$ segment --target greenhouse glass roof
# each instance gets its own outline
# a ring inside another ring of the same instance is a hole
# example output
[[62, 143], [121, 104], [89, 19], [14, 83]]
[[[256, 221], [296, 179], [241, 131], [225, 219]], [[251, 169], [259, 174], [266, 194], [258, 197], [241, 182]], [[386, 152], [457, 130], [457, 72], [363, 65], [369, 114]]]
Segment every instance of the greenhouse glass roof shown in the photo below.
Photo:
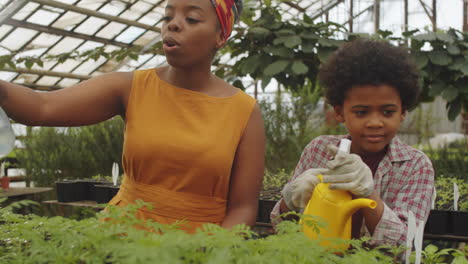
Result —
[[[40, 90], [53, 90], [72, 85], [93, 76], [112, 71], [129, 71], [137, 69], [155, 67], [166, 62], [160, 50], [147, 51], [160, 41], [160, 22], [164, 12], [165, 0], [0, 0], [0, 59], [6, 55], [13, 55], [15, 59], [26, 57], [37, 57], [44, 65], [29, 64], [25, 61], [0, 70], [0, 79], [21, 84]], [[280, 4], [285, 19], [296, 18], [305, 13], [318, 21], [333, 21], [346, 26], [351, 18], [350, 14], [351, 2], [353, 7], [352, 12], [356, 31], [365, 32], [373, 31], [373, 7], [376, 0], [289, 0]], [[381, 5], [382, 29], [401, 30], [403, 21], [401, 17], [403, 0], [380, 0]], [[58, 55], [70, 53], [78, 54], [101, 49], [108, 53], [131, 48], [140, 46], [138, 59], [125, 59], [120, 61], [102, 56], [87, 60], [73, 59], [73, 56], [59, 59]], [[422, 19], [415, 20], [415, 27], [421, 27], [430, 24], [423, 7], [430, 8], [431, 0], [409, 0], [411, 14], [421, 15]], [[461, 10], [461, 0], [438, 1], [440, 5], [446, 3]], [[259, 0], [243, 0], [249, 6], [259, 5]], [[445, 8], [440, 8], [438, 14], [443, 17]], [[449, 17], [457, 16], [461, 11], [454, 14], [450, 13]], [[419, 25], [416, 21], [423, 21]]]

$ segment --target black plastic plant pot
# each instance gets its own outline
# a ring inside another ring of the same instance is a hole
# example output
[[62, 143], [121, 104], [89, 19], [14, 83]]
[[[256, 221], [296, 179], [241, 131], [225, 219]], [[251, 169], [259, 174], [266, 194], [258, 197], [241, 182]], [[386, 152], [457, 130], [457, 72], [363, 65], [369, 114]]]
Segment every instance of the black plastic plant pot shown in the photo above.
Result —
[[277, 202], [278, 201], [272, 200], [265, 200], [261, 199], [259, 200], [257, 218], [257, 222], [265, 223], [269, 223], [271, 222], [270, 218], [270, 214], [272, 210]]
[[84, 189], [84, 185], [79, 182], [75, 181], [66, 181], [68, 180], [64, 181], [56, 182], [57, 200], [60, 202], [73, 202], [83, 200], [85, 190]]
[[78, 181], [83, 185], [82, 187], [84, 190], [84, 194], [82, 198], [82, 200], [96, 201], [96, 192], [95, 185], [110, 184], [109, 182], [100, 181], [91, 179], [84, 179]]
[[458, 236], [468, 236], [468, 212], [466, 211], [453, 211], [451, 212], [452, 216], [452, 219], [453, 235]]
[[74, 198], [72, 194], [72, 190], [73, 188], [74, 182], [68, 181], [62, 181], [54, 183], [56, 184], [57, 200], [60, 202], [69, 202], [73, 201]]
[[452, 215], [450, 211], [435, 210], [431, 210], [426, 224], [425, 227], [425, 233], [437, 235], [448, 234], [452, 234], [452, 220], [451, 222]]
[[95, 185], [95, 200], [98, 204], [107, 203], [116, 195], [120, 188], [119, 186], [107, 185], [108, 184], [104, 185]]

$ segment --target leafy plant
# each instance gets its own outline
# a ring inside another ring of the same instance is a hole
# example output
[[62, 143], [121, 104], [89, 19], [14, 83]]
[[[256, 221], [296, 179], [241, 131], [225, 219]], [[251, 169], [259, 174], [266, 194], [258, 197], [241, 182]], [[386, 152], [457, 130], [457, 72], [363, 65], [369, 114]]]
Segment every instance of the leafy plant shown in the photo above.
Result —
[[320, 92], [316, 90], [303, 89], [296, 92], [283, 92], [277, 93], [273, 99], [264, 99], [259, 102], [263, 115], [266, 133], [266, 169], [272, 173], [275, 173], [283, 169], [288, 173], [292, 171], [295, 167], [305, 146], [315, 137], [322, 134], [333, 134], [346, 133], [344, 128], [338, 129], [328, 126], [324, 121], [323, 109], [319, 104]]
[[223, 68], [227, 76], [249, 76], [256, 80], [261, 80], [263, 89], [274, 79], [289, 90], [298, 91], [305, 86], [315, 89], [318, 69], [321, 61], [326, 60], [329, 54], [337, 48], [344, 41], [331, 38], [336, 33], [345, 31], [343, 27], [335, 23], [316, 23], [305, 13], [301, 18], [283, 19], [279, 1], [264, 1], [260, 6], [260, 18], [242, 20], [247, 24], [247, 28], [238, 29], [235, 38], [229, 45], [224, 52], [229, 54], [236, 61], [232, 69]]
[[426, 246], [422, 253], [423, 258], [422, 260], [424, 264], [437, 264], [450, 263], [457, 264], [468, 263], [467, 256], [468, 251], [468, 247], [463, 251], [455, 249], [450, 248], [440, 249], [436, 246], [431, 244]]
[[405, 32], [404, 36], [409, 38], [411, 45], [411, 55], [422, 73], [423, 89], [422, 98], [426, 101], [431, 101], [437, 96], [441, 96], [447, 101], [448, 119], [455, 120], [462, 110], [468, 111], [468, 91], [466, 88], [468, 85], [468, 46], [466, 42], [468, 38], [468, 33], [453, 29], [445, 31], [429, 32], [416, 34], [418, 31]]
[[108, 175], [114, 162], [120, 163], [122, 151], [123, 133], [123, 123], [121, 119], [113, 119], [96, 125], [76, 128], [69, 128], [64, 131], [59, 131], [54, 128], [42, 128], [34, 132], [23, 140], [25, 148], [17, 152], [17, 158], [22, 167], [26, 169], [26, 174], [29, 180], [35, 182], [36, 186], [50, 186], [57, 180], [66, 178], [71, 179], [86, 178], [98, 174]]
[[463, 179], [468, 182], [468, 176], [466, 173], [468, 170], [468, 141], [464, 141], [462, 140], [444, 147], [435, 149], [430, 147], [424, 149], [424, 151], [428, 156], [431, 160], [435, 170], [436, 178], [443, 177]]
[[458, 207], [460, 211], [468, 211], [468, 182], [462, 179], [453, 178], [445, 177], [440, 177], [435, 181], [435, 186], [437, 193], [436, 204], [436, 208], [442, 210], [453, 210], [454, 192], [453, 183], [457, 183], [460, 193], [460, 195]]
[[[296, 222], [285, 221], [278, 226], [278, 234], [263, 238], [259, 238], [245, 226], [240, 225], [228, 230], [215, 225], [206, 225], [194, 234], [187, 234], [179, 229], [183, 222], [179, 222], [172, 225], [164, 225], [135, 218], [136, 209], [149, 205], [137, 200], [136, 204], [123, 208], [110, 207], [106, 212], [100, 213], [99, 218], [90, 218], [79, 221], [60, 217], [45, 218], [33, 215], [16, 215], [8, 208], [0, 208], [0, 262], [5, 264], [26, 263], [148, 263], [156, 261], [163, 263], [364, 263], [395, 263], [392, 257], [376, 249], [366, 247], [363, 242], [353, 241], [353, 248], [338, 255], [318, 245], [318, 241], [309, 240], [300, 230], [300, 226]], [[145, 230], [134, 226], [145, 227]]]
[[262, 189], [260, 195], [260, 199], [273, 200], [279, 200], [281, 197], [281, 191], [284, 186], [288, 181], [292, 174], [287, 172], [283, 169], [281, 169], [276, 172], [278, 173], [273, 173], [267, 170], [264, 176], [263, 181]]

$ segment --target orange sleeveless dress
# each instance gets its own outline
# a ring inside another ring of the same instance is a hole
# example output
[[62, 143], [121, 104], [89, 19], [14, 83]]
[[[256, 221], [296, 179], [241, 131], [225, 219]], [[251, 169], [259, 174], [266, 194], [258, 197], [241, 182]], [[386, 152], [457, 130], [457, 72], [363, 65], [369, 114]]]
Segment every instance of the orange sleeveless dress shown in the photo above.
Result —
[[185, 230], [190, 233], [205, 223], [221, 224], [225, 216], [231, 171], [236, 150], [255, 104], [255, 100], [240, 90], [233, 96], [220, 98], [174, 86], [160, 79], [155, 69], [135, 71], [129, 100], [126, 112], [126, 122], [124, 135], [123, 164], [125, 176], [119, 192], [108, 204], [124, 206], [140, 199], [153, 205], [153, 210], [140, 209], [137, 213], [137, 218], [152, 219], [160, 223], [169, 224], [179, 220], [186, 220]]

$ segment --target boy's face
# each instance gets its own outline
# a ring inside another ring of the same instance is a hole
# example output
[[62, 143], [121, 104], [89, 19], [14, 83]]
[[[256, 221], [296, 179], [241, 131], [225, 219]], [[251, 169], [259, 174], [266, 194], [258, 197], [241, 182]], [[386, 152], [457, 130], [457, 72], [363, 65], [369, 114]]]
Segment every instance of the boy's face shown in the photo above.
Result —
[[342, 106], [335, 106], [334, 108], [337, 120], [344, 123], [351, 136], [352, 142], [351, 152], [358, 154], [366, 154], [379, 152], [388, 145], [397, 132], [402, 121], [404, 120], [406, 112], [403, 112], [400, 95], [394, 87], [387, 85], [364, 85], [360, 86], [355, 86], [350, 89], [346, 95]]

